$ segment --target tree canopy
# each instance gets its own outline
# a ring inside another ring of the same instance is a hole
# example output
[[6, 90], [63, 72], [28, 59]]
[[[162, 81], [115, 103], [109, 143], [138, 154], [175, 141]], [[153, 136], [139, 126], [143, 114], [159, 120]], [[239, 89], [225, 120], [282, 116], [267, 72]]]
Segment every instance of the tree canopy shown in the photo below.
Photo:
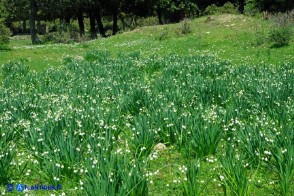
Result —
[[[12, 22], [30, 20], [30, 32], [35, 34], [35, 20], [52, 21], [58, 19], [69, 24], [72, 18], [78, 20], [81, 36], [85, 33], [84, 17], [88, 17], [90, 21], [90, 30], [92, 38], [96, 38], [98, 32], [104, 37], [106, 36], [102, 21], [103, 16], [113, 19], [112, 27], [113, 33], [115, 35], [118, 30], [118, 19], [124, 20], [124, 16], [129, 16], [146, 17], [156, 15], [160, 24], [177, 22], [186, 17], [195, 17], [202, 13], [206, 8], [208, 6], [213, 4], [217, 6], [221, 6], [228, 2], [233, 3], [240, 13], [244, 13], [244, 7], [250, 4], [251, 8], [259, 11], [282, 12], [293, 9], [294, 5], [292, 0], [209, 0], [56, 0], [0, 0], [0, 18], [4, 19], [5, 23], [8, 27], [11, 27]], [[36, 35], [31, 38], [37, 39]], [[32, 42], [36, 44], [36, 40]]]

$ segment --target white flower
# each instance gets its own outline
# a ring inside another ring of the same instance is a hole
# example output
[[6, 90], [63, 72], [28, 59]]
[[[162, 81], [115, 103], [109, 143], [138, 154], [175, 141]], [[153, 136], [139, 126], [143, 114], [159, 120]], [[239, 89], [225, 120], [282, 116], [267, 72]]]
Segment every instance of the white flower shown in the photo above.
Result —
[[219, 177], [221, 181], [223, 181], [225, 177], [221, 175]]
[[269, 155], [271, 155], [271, 152], [268, 151], [264, 151], [264, 154]]

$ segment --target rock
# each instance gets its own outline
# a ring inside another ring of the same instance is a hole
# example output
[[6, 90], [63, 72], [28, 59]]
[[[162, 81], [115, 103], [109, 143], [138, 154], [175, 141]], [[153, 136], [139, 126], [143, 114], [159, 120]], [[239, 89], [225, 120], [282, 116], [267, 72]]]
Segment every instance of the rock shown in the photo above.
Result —
[[208, 23], [212, 21], [213, 20], [209, 15], [205, 21], [205, 23]]
[[84, 61], [84, 58], [81, 56], [76, 56], [75, 59], [77, 60]]
[[165, 144], [161, 143], [159, 143], [154, 146], [154, 150], [161, 151], [165, 150], [167, 148]]

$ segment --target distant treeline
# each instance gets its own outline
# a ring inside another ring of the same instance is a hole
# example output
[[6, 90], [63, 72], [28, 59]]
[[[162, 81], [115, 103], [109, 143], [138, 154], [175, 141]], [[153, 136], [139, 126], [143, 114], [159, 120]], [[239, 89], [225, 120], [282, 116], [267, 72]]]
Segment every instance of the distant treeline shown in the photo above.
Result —
[[0, 0], [0, 17], [8, 27], [11, 27], [13, 22], [18, 21], [23, 21], [24, 27], [25, 29], [26, 25], [25, 21], [30, 20], [30, 33], [32, 37], [32, 42], [37, 44], [36, 27], [35, 21], [54, 21], [58, 18], [66, 24], [70, 23], [71, 19], [77, 20], [79, 28], [80, 35], [85, 35], [85, 29], [84, 18], [88, 18], [90, 25], [90, 33], [92, 38], [96, 38], [98, 32], [102, 37], [106, 36], [102, 21], [102, 17], [108, 17], [112, 22], [112, 35], [116, 34], [118, 31], [118, 21], [120, 20], [123, 24], [126, 18], [135, 17], [140, 17], [157, 16], [159, 24], [177, 22], [186, 17], [196, 17], [204, 13], [206, 8], [211, 5], [221, 6], [229, 2], [235, 6], [239, 13], [243, 14], [247, 7], [251, 12], [260, 12], [264, 11], [273, 12], [284, 12], [288, 10], [292, 10], [294, 6], [293, 0], [213, 0]]

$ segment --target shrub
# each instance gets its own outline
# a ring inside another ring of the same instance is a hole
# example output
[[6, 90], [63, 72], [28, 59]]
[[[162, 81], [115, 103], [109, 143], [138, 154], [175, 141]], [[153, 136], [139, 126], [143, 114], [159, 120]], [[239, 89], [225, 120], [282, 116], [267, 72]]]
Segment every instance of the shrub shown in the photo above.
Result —
[[52, 33], [48, 33], [43, 36], [43, 38], [42, 42], [47, 43], [70, 43], [73, 41], [70, 38], [70, 37], [69, 33], [63, 32], [54, 32]]
[[7, 46], [9, 42], [9, 37], [11, 33], [9, 29], [0, 21], [0, 50], [7, 49], [8, 49], [8, 46]]
[[272, 29], [269, 33], [269, 41], [272, 45], [274, 47], [282, 47], [288, 45], [291, 40], [292, 34], [291, 29], [288, 27], [279, 27]]
[[191, 23], [189, 19], [184, 19], [181, 24], [181, 25], [177, 30], [177, 34], [187, 35], [187, 34], [191, 33], [191, 26], [190, 22]]
[[294, 11], [290, 11], [290, 12], [283, 13], [279, 13], [275, 14], [270, 17], [271, 21], [277, 26], [282, 27], [291, 26], [293, 24], [294, 20]]
[[254, 16], [259, 13], [260, 13], [260, 10], [258, 9], [253, 1], [250, 2], [249, 0], [245, 5], [244, 10], [245, 14], [250, 16]]
[[219, 7], [214, 4], [211, 5], [206, 8], [203, 14], [205, 15], [222, 14], [226, 13], [229, 14], [237, 14], [237, 10], [233, 4], [229, 2], [225, 3], [222, 7]]
[[206, 8], [203, 14], [206, 15], [212, 15], [216, 13], [218, 9], [218, 7], [214, 4], [211, 5], [207, 7]]
[[62, 43], [67, 44], [69, 43], [80, 42], [81, 40], [78, 27], [71, 25], [67, 26], [67, 27], [60, 25], [56, 32], [54, 32], [46, 33], [43, 37], [42, 42], [45, 43]]
[[237, 14], [238, 13], [236, 8], [232, 3], [228, 2], [226, 3], [221, 7], [219, 9], [221, 13], [233, 14]]
[[137, 20], [137, 24], [139, 27], [150, 26], [158, 25], [158, 21], [157, 17], [153, 17], [155, 16], [152, 17], [140, 18]]
[[169, 35], [168, 30], [167, 28], [162, 28], [164, 29], [160, 29], [160, 33], [155, 37], [156, 40], [161, 41], [166, 40], [168, 37], [168, 33]]

